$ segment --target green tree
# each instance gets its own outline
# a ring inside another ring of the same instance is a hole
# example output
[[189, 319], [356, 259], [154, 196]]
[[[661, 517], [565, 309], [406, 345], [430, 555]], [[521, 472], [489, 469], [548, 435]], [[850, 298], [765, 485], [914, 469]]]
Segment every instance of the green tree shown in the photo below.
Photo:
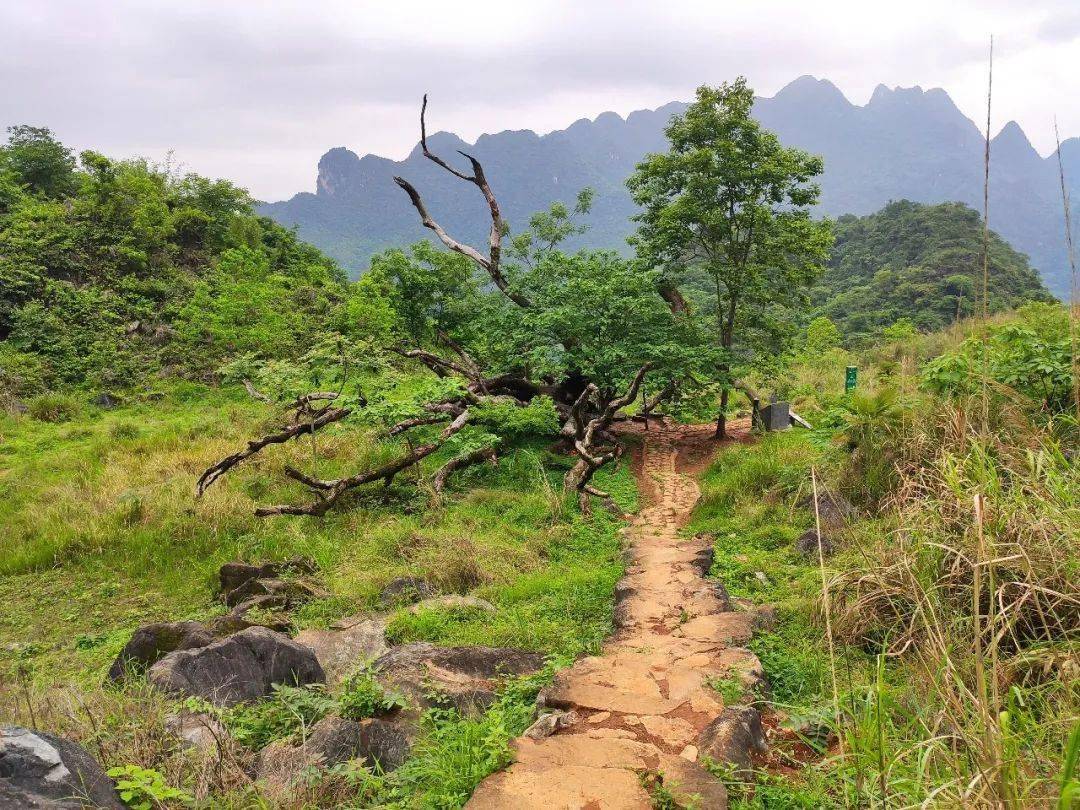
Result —
[[54, 199], [60, 198], [72, 192], [76, 184], [75, 161], [72, 151], [55, 139], [50, 129], [25, 125], [8, 126], [8, 145], [0, 149], [0, 166], [6, 167], [17, 181], [33, 193]]
[[807, 352], [818, 354], [840, 346], [842, 339], [841, 333], [837, 326], [828, 318], [824, 316], [818, 316], [811, 321], [807, 328], [805, 346]]
[[[810, 209], [818, 201], [819, 188], [813, 181], [823, 170], [822, 159], [785, 146], [752, 117], [753, 91], [742, 78], [718, 88], [703, 86], [684, 115], [674, 117], [665, 132], [671, 144], [668, 153], [648, 155], [627, 183], [635, 200], [644, 209], [636, 218], [641, 225], [632, 241], [641, 260], [664, 271], [660, 282], [667, 287], [702, 273], [709, 286], [710, 307], [716, 341], [723, 354], [715, 372], [722, 389], [716, 436], [725, 436], [725, 416], [739, 335], [756, 319], [770, 316], [776, 306], [790, 305], [818, 274], [831, 244], [830, 224], [810, 219]], [[752, 356], [753, 346], [744, 346], [744, 356]]]

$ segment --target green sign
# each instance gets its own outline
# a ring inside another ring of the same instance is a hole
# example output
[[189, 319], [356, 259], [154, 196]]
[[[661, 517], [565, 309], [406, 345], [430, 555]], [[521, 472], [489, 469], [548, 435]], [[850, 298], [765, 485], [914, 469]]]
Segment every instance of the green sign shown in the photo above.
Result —
[[845, 394], [855, 389], [857, 381], [857, 367], [850, 366], [846, 368], [845, 389]]

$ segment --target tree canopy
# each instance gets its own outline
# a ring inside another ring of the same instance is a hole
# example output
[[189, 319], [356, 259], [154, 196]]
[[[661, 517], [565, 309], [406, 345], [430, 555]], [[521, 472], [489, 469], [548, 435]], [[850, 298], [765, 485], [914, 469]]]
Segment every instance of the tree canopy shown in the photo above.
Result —
[[[925, 205], [901, 199], [866, 217], [844, 216], [836, 220], [836, 243], [826, 269], [811, 292], [815, 311], [832, 319], [850, 343], [863, 343], [902, 318], [908, 318], [920, 331], [934, 331], [977, 312], [982, 283], [983, 227], [979, 213], [960, 203]], [[1053, 300], [1026, 257], [992, 232], [989, 256], [989, 309], [991, 313], [1013, 308], [1024, 302]]]
[[823, 170], [822, 159], [785, 146], [752, 117], [753, 91], [742, 78], [717, 88], [702, 86], [684, 115], [674, 117], [665, 131], [671, 145], [668, 153], [648, 155], [628, 182], [634, 198], [644, 209], [636, 218], [641, 225], [632, 241], [642, 262], [661, 271], [664, 287], [684, 285], [697, 292], [700, 313], [712, 319], [716, 344], [722, 352], [714, 374], [723, 391], [717, 435], [724, 435], [724, 412], [735, 366], [751, 360], [766, 338], [773, 337], [782, 320], [777, 311], [796, 303], [825, 261], [831, 240], [830, 223], [810, 218], [820, 190], [814, 180]]

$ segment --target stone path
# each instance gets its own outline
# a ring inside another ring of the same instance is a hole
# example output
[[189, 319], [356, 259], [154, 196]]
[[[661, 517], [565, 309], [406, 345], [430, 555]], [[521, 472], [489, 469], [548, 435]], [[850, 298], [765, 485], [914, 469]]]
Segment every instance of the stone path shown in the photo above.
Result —
[[547, 707], [572, 713], [554, 735], [537, 739], [526, 736], [515, 741], [516, 763], [482, 782], [467, 806], [471, 810], [622, 810], [647, 810], [653, 806], [641, 778], [662, 774], [663, 784], [685, 807], [726, 808], [725, 788], [697, 763], [701, 755], [723, 753], [715, 744], [716, 722], [725, 708], [722, 696], [707, 682], [713, 678], [737, 678], [750, 688], [762, 679], [759, 660], [743, 646], [751, 637], [754, 614], [733, 611], [725, 593], [704, 577], [711, 563], [711, 545], [705, 540], [680, 539], [680, 532], [700, 494], [695, 480], [677, 470], [680, 452], [702, 451], [712, 427], [654, 426], [646, 433], [639, 481], [650, 502], [628, 529], [633, 561], [616, 590], [616, 632], [607, 642], [601, 656], [583, 658], [561, 673], [539, 699]]

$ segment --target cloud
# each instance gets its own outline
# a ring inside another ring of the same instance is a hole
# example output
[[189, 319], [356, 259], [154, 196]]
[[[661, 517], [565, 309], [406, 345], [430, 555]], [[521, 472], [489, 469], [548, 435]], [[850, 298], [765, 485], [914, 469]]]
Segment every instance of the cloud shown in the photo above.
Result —
[[[423, 91], [432, 93], [432, 124], [471, 139], [486, 131], [527, 128], [546, 132], [611, 108], [623, 114], [691, 95], [695, 86], [747, 75], [760, 93], [770, 94], [798, 75], [810, 73], [832, 79], [852, 100], [863, 104], [876, 84], [943, 86], [972, 118], [978, 119], [985, 94], [985, 61], [988, 32], [1000, 31], [1000, 95], [994, 100], [1004, 119], [1017, 118], [1044, 153], [1050, 146], [1039, 128], [1059, 99], [1075, 97], [1077, 48], [1066, 32], [1076, 20], [1068, 2], [1030, 3], [966, 0], [951, 4], [919, 0], [893, 7], [850, 0], [821, 4], [774, 0], [738, 5], [707, 0], [551, 2], [541, 0], [385, 3], [209, 0], [7, 0], [0, 8], [0, 124], [28, 122], [49, 125], [71, 144], [121, 155], [136, 153], [159, 157], [171, 148], [193, 170], [233, 178], [269, 200], [311, 187], [317, 158], [336, 144], [400, 158], [416, 141], [416, 106]], [[1064, 135], [1080, 132], [1080, 111], [1058, 110]]]

